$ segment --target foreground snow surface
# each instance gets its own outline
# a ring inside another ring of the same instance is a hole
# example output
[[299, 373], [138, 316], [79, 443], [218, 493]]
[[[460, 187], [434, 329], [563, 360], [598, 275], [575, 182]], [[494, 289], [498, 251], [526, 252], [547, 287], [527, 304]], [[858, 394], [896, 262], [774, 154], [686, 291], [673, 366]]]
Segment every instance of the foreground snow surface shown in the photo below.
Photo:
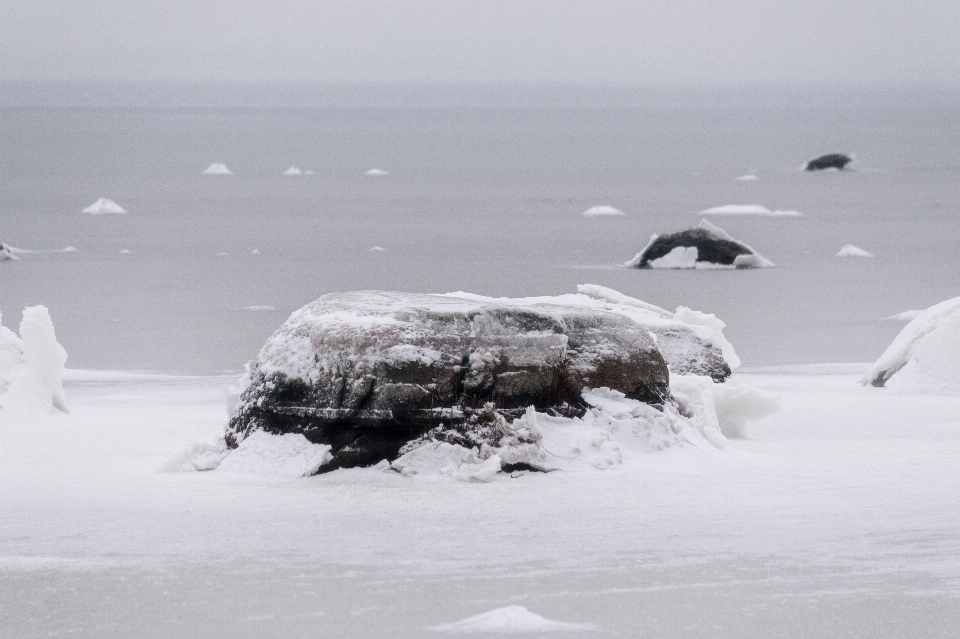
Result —
[[651, 453], [640, 463], [602, 471], [502, 474], [489, 483], [458, 482], [373, 470], [342, 470], [311, 478], [268, 477], [234, 472], [155, 472], [185, 442], [223, 433], [223, 388], [235, 378], [187, 378], [68, 372], [64, 385], [72, 413], [0, 421], [0, 608], [4, 636], [141, 637], [439, 637], [454, 631], [489, 637], [526, 630], [524, 636], [554, 636], [561, 623], [570, 637], [947, 637], [960, 627], [960, 397], [898, 394], [855, 383], [865, 366], [740, 372], [733, 378], [780, 396], [782, 409], [712, 455], [691, 446]]

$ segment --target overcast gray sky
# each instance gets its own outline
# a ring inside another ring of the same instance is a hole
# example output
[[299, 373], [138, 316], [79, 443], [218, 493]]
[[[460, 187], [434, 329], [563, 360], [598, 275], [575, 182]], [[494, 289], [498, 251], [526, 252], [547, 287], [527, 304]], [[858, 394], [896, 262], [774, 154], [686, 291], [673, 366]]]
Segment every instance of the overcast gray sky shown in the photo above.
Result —
[[889, 82], [960, 83], [960, 0], [657, 0], [653, 1], [515, 0], [351, 0], [306, 2], [302, 0], [70, 0], [52, 1], [0, 0], [0, 79], [161, 80], [260, 80], [364, 82], [635, 82], [656, 81], [697, 82]]

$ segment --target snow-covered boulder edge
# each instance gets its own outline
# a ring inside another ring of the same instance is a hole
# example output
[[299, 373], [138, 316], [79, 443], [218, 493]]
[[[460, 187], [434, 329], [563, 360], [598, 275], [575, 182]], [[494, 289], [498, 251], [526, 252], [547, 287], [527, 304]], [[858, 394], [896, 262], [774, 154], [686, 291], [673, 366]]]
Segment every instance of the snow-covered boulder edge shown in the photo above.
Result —
[[52, 321], [47, 308], [42, 306], [25, 307], [19, 328], [20, 336], [0, 324], [0, 413], [40, 412], [49, 413], [56, 411], [68, 412], [62, 382], [67, 353], [57, 341]]
[[859, 382], [879, 387], [885, 386], [905, 392], [960, 393], [960, 296], [937, 304], [921, 312], [905, 326], [881, 356], [863, 375]]

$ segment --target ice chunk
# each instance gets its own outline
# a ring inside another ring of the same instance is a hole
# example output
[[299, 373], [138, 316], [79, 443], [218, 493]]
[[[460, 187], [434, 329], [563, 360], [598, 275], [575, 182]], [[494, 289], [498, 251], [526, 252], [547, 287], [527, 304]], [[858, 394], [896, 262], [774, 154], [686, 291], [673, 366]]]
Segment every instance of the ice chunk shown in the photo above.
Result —
[[474, 466], [480, 462], [474, 451], [464, 447], [444, 442], [427, 442], [402, 455], [392, 462], [391, 467], [407, 478], [414, 475], [451, 474], [464, 464]]
[[663, 256], [649, 261], [649, 266], [653, 268], [684, 269], [692, 269], [697, 267], [698, 249], [694, 246], [675, 246], [670, 252]]
[[593, 217], [596, 216], [622, 216], [626, 215], [624, 212], [614, 207], [607, 205], [598, 205], [589, 208], [582, 213], [583, 216]]
[[736, 180], [741, 181], [756, 181], [760, 179], [755, 175], [753, 174], [745, 174], [747, 175], [742, 175], [737, 177]]
[[299, 176], [303, 174], [302, 170], [296, 166], [292, 166], [284, 171], [282, 175], [287, 176]]
[[157, 472], [179, 472], [206, 471], [215, 469], [230, 452], [223, 437], [219, 436], [196, 441], [173, 453], [158, 467]]
[[0, 328], [0, 404], [5, 408], [25, 408], [48, 411], [55, 408], [68, 413], [62, 382], [64, 366], [68, 354], [57, 341], [48, 310], [44, 305], [24, 308], [19, 339], [8, 329]]
[[388, 250], [380, 246], [375, 246], [368, 249], [368, 250], [372, 252], [385, 252]]
[[279, 310], [275, 307], [266, 305], [254, 305], [256, 306], [241, 307], [234, 310], [240, 311], [263, 312], [269, 312]]
[[378, 168], [371, 168], [364, 173], [365, 176], [386, 176], [390, 175], [389, 172]]
[[204, 175], [232, 175], [233, 173], [225, 164], [221, 163], [213, 163], [208, 166], [203, 172]]
[[908, 310], [881, 319], [881, 321], [911, 321], [921, 314], [924, 310]]
[[858, 257], [863, 258], [873, 258], [874, 255], [862, 249], [851, 244], [845, 244], [835, 256], [835, 257], [842, 258]]
[[18, 260], [19, 258], [11, 251], [9, 246], [1, 242], [0, 243], [0, 261], [9, 261]]
[[549, 620], [518, 605], [510, 605], [483, 613], [452, 623], [434, 626], [430, 629], [437, 632], [456, 634], [537, 634], [559, 632], [579, 632], [595, 630], [593, 625], [588, 624], [561, 622]]
[[771, 216], [787, 216], [794, 217], [803, 215], [799, 211], [793, 210], [771, 210], [764, 206], [753, 204], [748, 205], [730, 204], [711, 208], [701, 211], [701, 214], [708, 215], [748, 215]]
[[263, 475], [270, 475], [293, 478], [306, 477], [316, 474], [322, 465], [331, 459], [330, 446], [312, 443], [301, 434], [291, 434], [275, 435], [262, 431], [255, 431], [243, 440], [218, 466], [218, 470], [222, 471]]
[[960, 296], [937, 304], [923, 311], [906, 325], [881, 356], [862, 376], [860, 383], [883, 386], [902, 371], [902, 376], [898, 383], [902, 390], [928, 390], [932, 392], [939, 392], [960, 390]]
[[130, 254], [131, 252], [130, 250], [126, 249], [122, 249], [120, 252], [120, 254]]
[[501, 470], [501, 458], [495, 454], [483, 461], [479, 463], [467, 463], [456, 466], [450, 464], [444, 471], [456, 479], [463, 481], [489, 483]]
[[92, 204], [82, 210], [83, 213], [92, 214], [123, 214], [127, 212], [122, 207], [112, 200], [107, 198], [101, 197]]

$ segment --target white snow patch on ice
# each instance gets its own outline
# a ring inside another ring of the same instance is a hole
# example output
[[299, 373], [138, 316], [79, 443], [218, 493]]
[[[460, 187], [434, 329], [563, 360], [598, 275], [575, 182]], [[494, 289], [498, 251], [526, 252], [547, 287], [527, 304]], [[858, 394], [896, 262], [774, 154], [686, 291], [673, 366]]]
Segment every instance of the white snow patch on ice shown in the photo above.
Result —
[[52, 412], [54, 408], [68, 413], [62, 382], [67, 353], [57, 341], [48, 309], [43, 306], [25, 307], [19, 329], [19, 337], [7, 328], [0, 326], [0, 410]]
[[122, 249], [120, 252], [120, 254], [130, 254], [131, 252], [130, 250], [126, 249]]
[[377, 168], [371, 168], [364, 173], [365, 176], [387, 176], [391, 174], [388, 171]]
[[845, 244], [835, 256], [839, 258], [849, 258], [853, 257], [866, 258], [873, 258], [874, 255], [852, 244]]
[[622, 211], [614, 207], [607, 205], [598, 205], [589, 208], [582, 213], [583, 216], [593, 217], [596, 216], [625, 216], [626, 214]]
[[730, 204], [711, 208], [701, 211], [701, 214], [710, 215], [748, 215], [771, 216], [785, 216], [794, 217], [803, 215], [799, 211], [793, 210], [771, 210], [764, 206], [754, 204], [748, 205]]
[[368, 251], [375, 252], [385, 252], [388, 250], [380, 246], [375, 246], [368, 249]]
[[252, 306], [244, 307], [234, 309], [238, 311], [263, 312], [270, 312], [279, 310], [275, 307], [266, 305], [256, 305]]
[[83, 213], [92, 214], [123, 214], [128, 212], [114, 201], [107, 198], [101, 197], [92, 204], [82, 210]]
[[208, 175], [232, 175], [233, 173], [225, 164], [221, 163], [213, 163], [208, 166], [203, 172], [203, 174]]
[[252, 252], [252, 255], [259, 255], [260, 253], [259, 249], [254, 248]]
[[315, 474], [322, 465], [331, 459], [330, 446], [312, 443], [301, 434], [291, 434], [275, 435], [262, 431], [255, 431], [243, 440], [236, 449], [230, 452], [217, 468], [221, 471], [262, 475], [269, 475], [293, 478], [306, 477]]
[[960, 296], [937, 304], [923, 311], [905, 326], [881, 356], [863, 375], [859, 382], [876, 386], [886, 386], [906, 392], [960, 393]]
[[549, 620], [518, 605], [509, 605], [455, 622], [431, 627], [432, 631], [454, 634], [514, 634], [591, 631], [596, 629], [594, 625], [575, 623], [561, 622]]
[[287, 176], [299, 176], [303, 174], [303, 171], [299, 167], [295, 166], [291, 166], [291, 167], [284, 171], [282, 175]]
[[739, 176], [735, 179], [739, 181], [755, 181], [759, 180], [758, 176], [751, 174], [747, 174]]

